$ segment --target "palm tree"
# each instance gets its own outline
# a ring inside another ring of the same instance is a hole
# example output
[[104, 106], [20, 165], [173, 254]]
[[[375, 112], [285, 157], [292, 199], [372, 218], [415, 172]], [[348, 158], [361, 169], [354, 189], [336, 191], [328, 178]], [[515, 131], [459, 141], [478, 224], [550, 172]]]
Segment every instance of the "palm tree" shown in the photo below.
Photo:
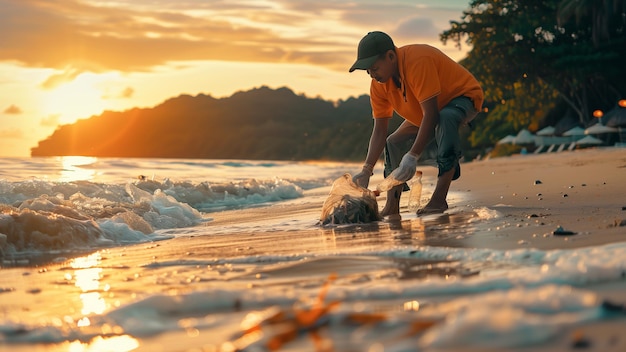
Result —
[[591, 23], [591, 30], [592, 42], [596, 47], [616, 36], [623, 36], [626, 25], [626, 0], [562, 0], [559, 5], [557, 15], [560, 26], [575, 16], [576, 25], [580, 25], [587, 20]]

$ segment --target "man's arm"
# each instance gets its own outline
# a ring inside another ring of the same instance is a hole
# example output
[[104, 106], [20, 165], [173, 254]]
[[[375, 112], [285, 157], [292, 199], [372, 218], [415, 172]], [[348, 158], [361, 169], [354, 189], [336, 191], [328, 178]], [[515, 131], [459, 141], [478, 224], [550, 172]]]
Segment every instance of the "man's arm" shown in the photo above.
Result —
[[370, 139], [369, 143], [367, 156], [365, 162], [366, 165], [371, 165], [373, 169], [373, 167], [379, 159], [382, 153], [386, 143], [386, 139], [388, 134], [388, 127], [391, 117], [387, 118], [378, 118], [374, 119], [374, 125]]
[[385, 185], [382, 190], [387, 190], [409, 180], [414, 176], [419, 158], [424, 151], [429, 141], [433, 138], [435, 127], [439, 121], [439, 113], [437, 103], [437, 98], [436, 96], [421, 103], [423, 114], [423, 119], [413, 146], [402, 158], [399, 165], [387, 178], [390, 182]]
[[421, 107], [423, 112], [423, 119], [415, 141], [409, 152], [415, 155], [419, 155], [423, 153], [428, 143], [434, 136], [435, 127], [439, 121], [439, 112], [437, 100], [437, 96], [435, 96], [421, 103]]
[[378, 118], [374, 119], [374, 125], [370, 139], [366, 158], [361, 172], [360, 172], [353, 177], [354, 182], [363, 187], [367, 188], [369, 184], [369, 180], [373, 172], [374, 167], [380, 157], [385, 146], [388, 132], [388, 127], [391, 117], [387, 118]]

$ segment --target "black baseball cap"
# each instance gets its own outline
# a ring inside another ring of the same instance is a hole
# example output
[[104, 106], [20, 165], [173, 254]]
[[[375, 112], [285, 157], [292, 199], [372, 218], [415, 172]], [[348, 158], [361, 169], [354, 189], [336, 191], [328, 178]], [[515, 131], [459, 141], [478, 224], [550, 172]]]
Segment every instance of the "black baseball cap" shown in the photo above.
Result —
[[358, 46], [357, 59], [356, 61], [349, 70], [350, 73], [357, 69], [366, 70], [373, 65], [380, 55], [390, 50], [395, 49], [395, 46], [390, 36], [385, 33], [378, 31], [369, 32], [369, 33], [361, 39]]

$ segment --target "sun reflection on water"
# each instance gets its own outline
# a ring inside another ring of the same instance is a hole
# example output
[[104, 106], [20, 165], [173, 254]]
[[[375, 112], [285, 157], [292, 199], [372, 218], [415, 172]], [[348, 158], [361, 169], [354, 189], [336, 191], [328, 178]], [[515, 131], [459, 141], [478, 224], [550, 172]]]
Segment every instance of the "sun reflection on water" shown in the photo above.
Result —
[[[80, 294], [79, 297], [83, 305], [81, 312], [86, 315], [91, 313], [102, 314], [106, 309], [106, 303], [99, 291], [102, 268], [96, 266], [100, 265], [101, 257], [100, 253], [94, 253], [88, 256], [76, 258], [72, 260], [71, 267], [77, 269], [74, 273], [75, 286], [81, 289], [83, 293]], [[89, 321], [84, 319], [80, 322], [84, 324]]]
[[404, 310], [407, 311], [417, 311], [420, 309], [420, 305], [419, 301], [413, 300], [411, 301], [404, 302], [403, 307]]
[[[75, 286], [81, 289], [82, 292], [79, 296], [83, 306], [81, 312], [84, 316], [77, 321], [77, 326], [83, 328], [91, 326], [90, 314], [103, 314], [107, 307], [106, 302], [100, 292], [105, 292], [110, 290], [110, 285], [101, 283], [102, 275], [102, 269], [100, 266], [102, 258], [100, 253], [94, 253], [84, 257], [74, 258], [69, 265], [75, 270], [73, 274], [67, 274], [66, 279], [74, 279]], [[102, 333], [106, 335], [114, 334], [121, 334], [116, 336], [98, 336], [87, 343], [76, 341], [72, 342], [67, 350], [70, 352], [111, 351], [118, 351], [122, 352], [135, 350], [139, 345], [139, 341], [131, 336], [127, 335], [121, 335], [123, 331], [117, 327], [109, 326], [106, 324], [101, 327]]]
[[64, 182], [81, 181], [79, 180], [90, 181], [96, 177], [96, 170], [92, 169], [84, 168], [85, 166], [93, 164], [99, 160], [95, 157], [75, 156], [63, 156], [59, 158], [61, 168], [59, 181]]
[[68, 349], [68, 352], [82, 352], [105, 351], [110, 351], [123, 352], [135, 350], [139, 345], [138, 340], [128, 335], [123, 335], [119, 336], [115, 336], [105, 338], [101, 337], [96, 337], [89, 343], [83, 343], [79, 341], [75, 341], [71, 343]]

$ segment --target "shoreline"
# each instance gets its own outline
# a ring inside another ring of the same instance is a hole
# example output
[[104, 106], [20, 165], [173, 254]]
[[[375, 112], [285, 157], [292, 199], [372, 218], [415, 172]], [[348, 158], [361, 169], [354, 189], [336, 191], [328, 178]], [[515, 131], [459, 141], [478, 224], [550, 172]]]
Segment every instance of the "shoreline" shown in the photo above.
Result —
[[[568, 151], [558, 153], [518, 155], [461, 163], [461, 178], [452, 182], [448, 199], [451, 208], [443, 214], [418, 216], [407, 211], [408, 191], [402, 195], [399, 220], [384, 220], [377, 223], [348, 225], [324, 230], [356, 234], [360, 233], [387, 238], [398, 228], [415, 234], [430, 226], [464, 226], [458, 222], [470, 223], [473, 233], [457, 238], [448, 238], [442, 241], [429, 241], [427, 232], [422, 245], [475, 248], [508, 249], [531, 248], [545, 250], [577, 248], [626, 241], [626, 198], [618, 195], [626, 195], [626, 149], [608, 147]], [[319, 218], [323, 203], [330, 190], [329, 186], [305, 191], [305, 198], [271, 204], [266, 207], [210, 213], [213, 220], [205, 225], [220, 227], [264, 221], [269, 213], [271, 218], [296, 219], [311, 227], [299, 230], [316, 232], [321, 228], [314, 225]], [[437, 172], [436, 167], [422, 167], [423, 177], [422, 205], [426, 203], [434, 188]], [[378, 165], [375, 174], [370, 180], [369, 189], [374, 189], [382, 179], [382, 165]], [[497, 212], [497, 217], [480, 222], [478, 213], [486, 209]], [[574, 234], [558, 235], [553, 234], [559, 227]], [[381, 195], [378, 199], [379, 210], [384, 207], [385, 197]]]

